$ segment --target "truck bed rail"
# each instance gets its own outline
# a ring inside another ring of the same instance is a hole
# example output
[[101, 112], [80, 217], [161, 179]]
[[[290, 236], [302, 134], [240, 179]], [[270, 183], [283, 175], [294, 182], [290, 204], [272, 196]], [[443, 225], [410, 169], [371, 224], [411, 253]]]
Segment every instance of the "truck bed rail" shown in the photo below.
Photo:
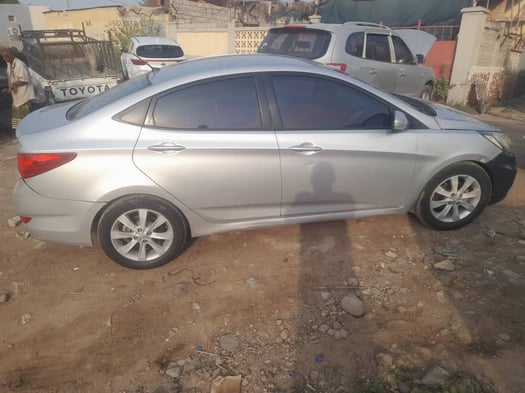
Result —
[[85, 31], [76, 29], [58, 29], [54, 30], [35, 30], [23, 31], [21, 35], [23, 47], [23, 52], [27, 59], [29, 67], [43, 77], [51, 80], [60, 79], [85, 78], [121, 75], [121, 65], [117, 58], [111, 41], [101, 41], [86, 36]]

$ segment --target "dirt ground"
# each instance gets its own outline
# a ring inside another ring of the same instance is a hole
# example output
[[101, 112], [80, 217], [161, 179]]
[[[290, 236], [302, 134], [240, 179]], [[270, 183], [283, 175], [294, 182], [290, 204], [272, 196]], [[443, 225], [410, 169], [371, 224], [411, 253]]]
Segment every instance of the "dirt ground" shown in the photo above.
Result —
[[[394, 216], [246, 231], [196, 239], [188, 250], [174, 262], [153, 271], [130, 271], [108, 260], [99, 248], [77, 248], [44, 243], [24, 236], [24, 226], [8, 227], [8, 219], [15, 215], [11, 193], [16, 180], [16, 140], [4, 135], [0, 142], [0, 374], [0, 392], [69, 393], [107, 392], [208, 393], [221, 376], [241, 376], [241, 393], [324, 392], [393, 392], [408, 393], [439, 392], [512, 393], [525, 392], [525, 138], [525, 116], [500, 111], [497, 116], [484, 114], [482, 119], [500, 126], [514, 139], [520, 170], [510, 195], [501, 203], [488, 207], [482, 216], [468, 227], [452, 232], [438, 232], [425, 228], [409, 216]], [[236, 393], [223, 387], [215, 392]]]

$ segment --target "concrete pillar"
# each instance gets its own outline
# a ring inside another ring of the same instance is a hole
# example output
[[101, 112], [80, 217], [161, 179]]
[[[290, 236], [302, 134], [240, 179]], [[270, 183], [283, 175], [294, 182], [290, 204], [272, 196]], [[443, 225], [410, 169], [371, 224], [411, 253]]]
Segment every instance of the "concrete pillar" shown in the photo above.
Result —
[[461, 10], [462, 18], [460, 28], [458, 35], [454, 63], [450, 80], [450, 84], [455, 86], [449, 92], [447, 100], [448, 104], [458, 104], [462, 105], [466, 103], [467, 98], [470, 87], [469, 74], [471, 67], [476, 65], [480, 50], [481, 41], [489, 10], [483, 7], [469, 7]]
[[236, 54], [235, 50], [236, 30], [236, 26], [235, 21], [230, 21], [228, 24], [227, 32], [228, 36], [228, 54]]

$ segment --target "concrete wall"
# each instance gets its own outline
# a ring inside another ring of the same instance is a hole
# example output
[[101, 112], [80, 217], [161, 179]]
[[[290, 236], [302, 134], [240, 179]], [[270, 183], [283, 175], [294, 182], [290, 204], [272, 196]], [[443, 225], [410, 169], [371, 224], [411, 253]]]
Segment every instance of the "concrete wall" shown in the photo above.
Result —
[[84, 27], [88, 36], [100, 40], [108, 40], [108, 31], [114, 26], [124, 21], [130, 21], [143, 19], [157, 23], [162, 27], [163, 35], [166, 30], [168, 19], [168, 15], [154, 8], [138, 7], [107, 6], [94, 8], [58, 11], [50, 11], [45, 13], [46, 23], [49, 29], [81, 29]]
[[231, 22], [227, 28], [196, 28], [188, 29], [179, 27], [174, 23], [169, 23], [169, 37], [176, 39], [182, 47], [185, 52], [187, 57], [196, 57], [226, 54], [242, 54], [255, 53], [260, 43], [266, 34], [269, 27], [255, 27], [251, 28], [235, 26], [235, 23]]
[[231, 53], [229, 46], [230, 37], [229, 36], [228, 29], [214, 29], [212, 30], [202, 30], [196, 31], [182, 30], [170, 33], [170, 37], [174, 38], [181, 46], [188, 58], [216, 55]]
[[462, 19], [460, 29], [457, 40], [456, 54], [450, 81], [450, 83], [455, 86], [450, 90], [447, 101], [448, 103], [457, 104], [465, 104], [469, 93], [472, 82], [469, 78], [471, 67], [476, 64], [479, 55], [484, 28], [487, 20], [488, 10], [482, 7], [470, 7], [462, 10]]
[[111, 6], [110, 7], [57, 11], [50, 11], [45, 13], [46, 23], [49, 29], [81, 29], [85, 26], [86, 34], [90, 37], [102, 40], [108, 40], [107, 33], [112, 23], [120, 21], [121, 17], [119, 11], [120, 6]]
[[508, 34], [508, 27], [505, 22], [500, 21], [488, 20], [489, 11], [482, 7], [470, 7], [462, 10], [462, 20], [458, 38], [455, 59], [451, 76], [450, 83], [455, 86], [449, 92], [447, 103], [451, 104], [480, 103], [491, 103], [495, 101], [508, 99], [525, 93], [523, 85], [523, 78], [525, 62], [523, 53], [512, 51], [516, 48], [513, 36]]
[[34, 6], [16, 5], [4, 4], [0, 6], [0, 43], [21, 48], [20, 37], [9, 34], [9, 28], [13, 28], [25, 30], [42, 29], [46, 28], [43, 12], [48, 11], [50, 7], [44, 6]]
[[172, 22], [177, 26], [184, 29], [201, 28], [205, 26], [217, 28], [217, 27], [226, 28], [232, 20], [236, 18], [235, 9], [216, 6], [212, 4], [198, 2], [187, 0], [177, 0], [171, 2], [171, 6]]

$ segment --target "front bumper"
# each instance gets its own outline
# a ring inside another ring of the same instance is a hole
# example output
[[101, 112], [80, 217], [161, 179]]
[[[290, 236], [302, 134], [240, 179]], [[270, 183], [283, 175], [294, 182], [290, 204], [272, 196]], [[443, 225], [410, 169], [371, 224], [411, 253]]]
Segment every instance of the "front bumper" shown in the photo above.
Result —
[[492, 194], [490, 202], [491, 204], [496, 203], [504, 199], [514, 182], [517, 173], [515, 155], [509, 152], [503, 152], [495, 158], [484, 165], [488, 172], [491, 178], [493, 187], [492, 190]]
[[50, 242], [83, 246], [92, 246], [91, 229], [92, 223], [97, 213], [105, 205], [102, 203], [52, 199], [46, 198], [32, 190], [23, 180], [19, 180], [16, 185], [13, 193], [15, 208], [19, 216], [25, 216], [32, 218], [26, 225], [28, 232], [34, 237], [41, 240]]

